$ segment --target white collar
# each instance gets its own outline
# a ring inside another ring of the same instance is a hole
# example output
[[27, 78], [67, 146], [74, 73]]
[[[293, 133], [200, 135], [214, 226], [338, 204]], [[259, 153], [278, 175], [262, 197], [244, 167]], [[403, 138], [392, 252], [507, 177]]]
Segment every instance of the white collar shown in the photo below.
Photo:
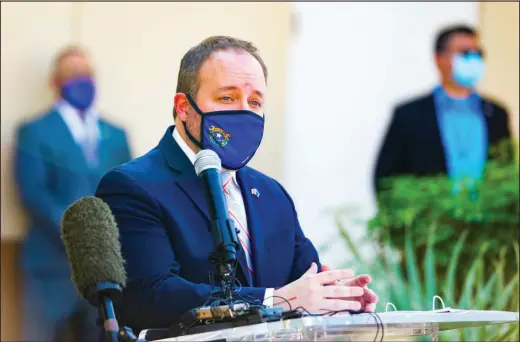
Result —
[[87, 139], [99, 139], [100, 133], [98, 122], [99, 115], [95, 109], [91, 107], [85, 111], [85, 120], [80, 119], [79, 111], [67, 102], [65, 100], [61, 100], [56, 103], [55, 107], [65, 122], [74, 138], [78, 142], [83, 142]]
[[[185, 154], [188, 158], [192, 164], [194, 164], [196, 159], [196, 154], [189, 146], [186, 142], [181, 136], [176, 128], [174, 127], [172, 135], [174, 139]], [[238, 183], [236, 177], [236, 171], [232, 171], [226, 170], [222, 168], [221, 172], [225, 173], [229, 173], [233, 177], [233, 181], [238, 187]]]

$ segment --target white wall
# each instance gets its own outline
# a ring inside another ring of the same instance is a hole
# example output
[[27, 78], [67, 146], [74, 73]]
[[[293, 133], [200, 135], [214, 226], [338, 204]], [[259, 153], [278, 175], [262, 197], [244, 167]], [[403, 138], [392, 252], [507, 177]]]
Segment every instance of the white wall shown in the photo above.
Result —
[[[292, 4], [295, 15], [295, 30], [289, 56], [287, 86], [285, 184], [293, 197], [305, 232], [319, 246], [337, 235], [337, 231], [327, 212], [328, 208], [350, 204], [361, 206], [359, 215], [371, 215], [375, 209], [371, 183], [371, 176], [376, 156], [394, 104], [410, 95], [429, 90], [435, 84], [437, 77], [434, 67], [432, 49], [435, 33], [444, 25], [459, 21], [474, 25], [478, 23], [478, 3], [296, 3]], [[333, 265], [349, 256], [343, 244], [336, 242], [322, 258]], [[351, 226], [349, 231], [359, 238], [364, 235], [365, 228]], [[363, 254], [369, 255], [373, 248], [366, 245]]]

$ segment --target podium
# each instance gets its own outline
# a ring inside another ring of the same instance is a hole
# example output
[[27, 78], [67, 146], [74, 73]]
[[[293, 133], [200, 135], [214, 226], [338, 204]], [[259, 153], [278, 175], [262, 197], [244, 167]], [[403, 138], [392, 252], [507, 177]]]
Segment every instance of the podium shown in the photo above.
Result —
[[519, 324], [519, 312], [464, 310], [438, 310], [436, 311], [396, 311], [380, 313], [376, 315], [370, 314], [323, 316], [311, 316], [295, 319], [265, 323], [216, 331], [157, 340], [161, 342], [186, 341], [325, 341], [397, 341], [410, 340], [415, 337], [430, 335], [433, 342], [437, 341], [439, 331], [507, 323]]

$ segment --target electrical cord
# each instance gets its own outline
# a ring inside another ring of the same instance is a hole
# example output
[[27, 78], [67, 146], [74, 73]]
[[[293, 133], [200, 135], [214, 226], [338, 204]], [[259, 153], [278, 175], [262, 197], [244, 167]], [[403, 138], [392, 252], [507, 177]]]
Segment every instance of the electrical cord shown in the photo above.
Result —
[[[374, 342], [378, 341], [378, 337], [381, 330], [381, 337], [379, 341], [383, 341], [384, 337], [384, 324], [381, 318], [377, 313], [373, 312], [368, 312], [364, 310], [331, 310], [324, 313], [318, 314], [314, 314], [310, 313], [307, 309], [302, 306], [294, 308], [295, 311], [299, 309], [305, 312], [309, 316], [315, 317], [326, 316], [333, 316], [339, 313], [345, 312], [353, 315], [366, 313], [373, 317], [376, 324], [376, 334], [374, 338]], [[285, 298], [284, 300], [288, 302]]]
[[[281, 299], [289, 306], [289, 310], [291, 311], [293, 310], [289, 300], [283, 297], [279, 296], [277, 296], [273, 295], [273, 296], [268, 297], [264, 299], [264, 301], [268, 299], [273, 298], [273, 299], [276, 298]], [[272, 304], [275, 306], [280, 303], [273, 304], [275, 303]]]
[[[214, 316], [217, 316], [219, 306], [223, 304], [228, 306], [232, 313], [235, 315], [237, 314], [234, 308], [234, 305], [239, 304], [245, 304], [249, 307], [268, 308], [262, 301], [249, 295], [242, 296], [240, 293], [243, 287], [237, 276], [236, 278], [237, 263], [235, 263], [232, 273], [232, 277], [233, 281], [231, 291], [234, 295], [232, 302], [215, 295], [217, 292], [212, 292], [204, 305], [210, 307]], [[344, 312], [353, 315], [366, 313], [373, 317], [376, 324], [376, 334], [374, 340], [376, 342], [381, 329], [381, 337], [379, 341], [383, 341], [384, 335], [384, 325], [380, 316], [374, 312], [367, 312], [363, 310], [331, 310], [324, 313], [316, 314], [311, 313], [301, 305], [293, 309], [289, 300], [281, 296], [271, 296], [264, 299], [276, 298], [282, 300], [288, 304], [290, 311], [302, 310], [309, 316], [317, 317], [324, 316], [332, 316]], [[187, 331], [199, 322], [195, 322], [185, 329]]]

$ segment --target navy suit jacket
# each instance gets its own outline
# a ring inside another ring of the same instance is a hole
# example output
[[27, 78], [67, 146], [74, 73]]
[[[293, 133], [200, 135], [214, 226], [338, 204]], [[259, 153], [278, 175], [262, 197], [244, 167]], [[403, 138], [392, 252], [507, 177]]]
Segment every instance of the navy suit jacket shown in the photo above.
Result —
[[[193, 165], [172, 137], [173, 126], [168, 128], [158, 146], [143, 156], [111, 170], [101, 181], [96, 194], [110, 206], [119, 227], [123, 258], [126, 262], [127, 282], [121, 306], [121, 320], [136, 331], [148, 328], [165, 328], [170, 326], [176, 318], [187, 311], [203, 304], [211, 292], [209, 273], [216, 273], [215, 266], [209, 263], [208, 256], [213, 250], [213, 242], [209, 226], [209, 212], [204, 194], [202, 181], [196, 176]], [[283, 286], [301, 277], [314, 261], [320, 264], [317, 252], [300, 227], [294, 205], [289, 195], [277, 181], [249, 167], [244, 167], [236, 173], [244, 198], [253, 254], [254, 278], [252, 282], [245, 276], [247, 267], [244, 252], [240, 250], [237, 277], [242, 285], [241, 293], [263, 301], [266, 288]], [[251, 195], [251, 188], [255, 188], [261, 193], [259, 197]]]
[[[437, 119], [434, 96], [430, 93], [397, 106], [393, 114], [378, 156], [373, 179], [376, 191], [382, 190], [380, 179], [401, 175], [430, 176], [447, 173], [446, 159]], [[482, 109], [485, 119], [489, 144], [490, 146], [499, 143], [502, 139], [511, 137], [508, 122], [508, 115], [505, 109], [492, 101], [482, 98]], [[512, 152], [508, 154], [513, 156]]]

